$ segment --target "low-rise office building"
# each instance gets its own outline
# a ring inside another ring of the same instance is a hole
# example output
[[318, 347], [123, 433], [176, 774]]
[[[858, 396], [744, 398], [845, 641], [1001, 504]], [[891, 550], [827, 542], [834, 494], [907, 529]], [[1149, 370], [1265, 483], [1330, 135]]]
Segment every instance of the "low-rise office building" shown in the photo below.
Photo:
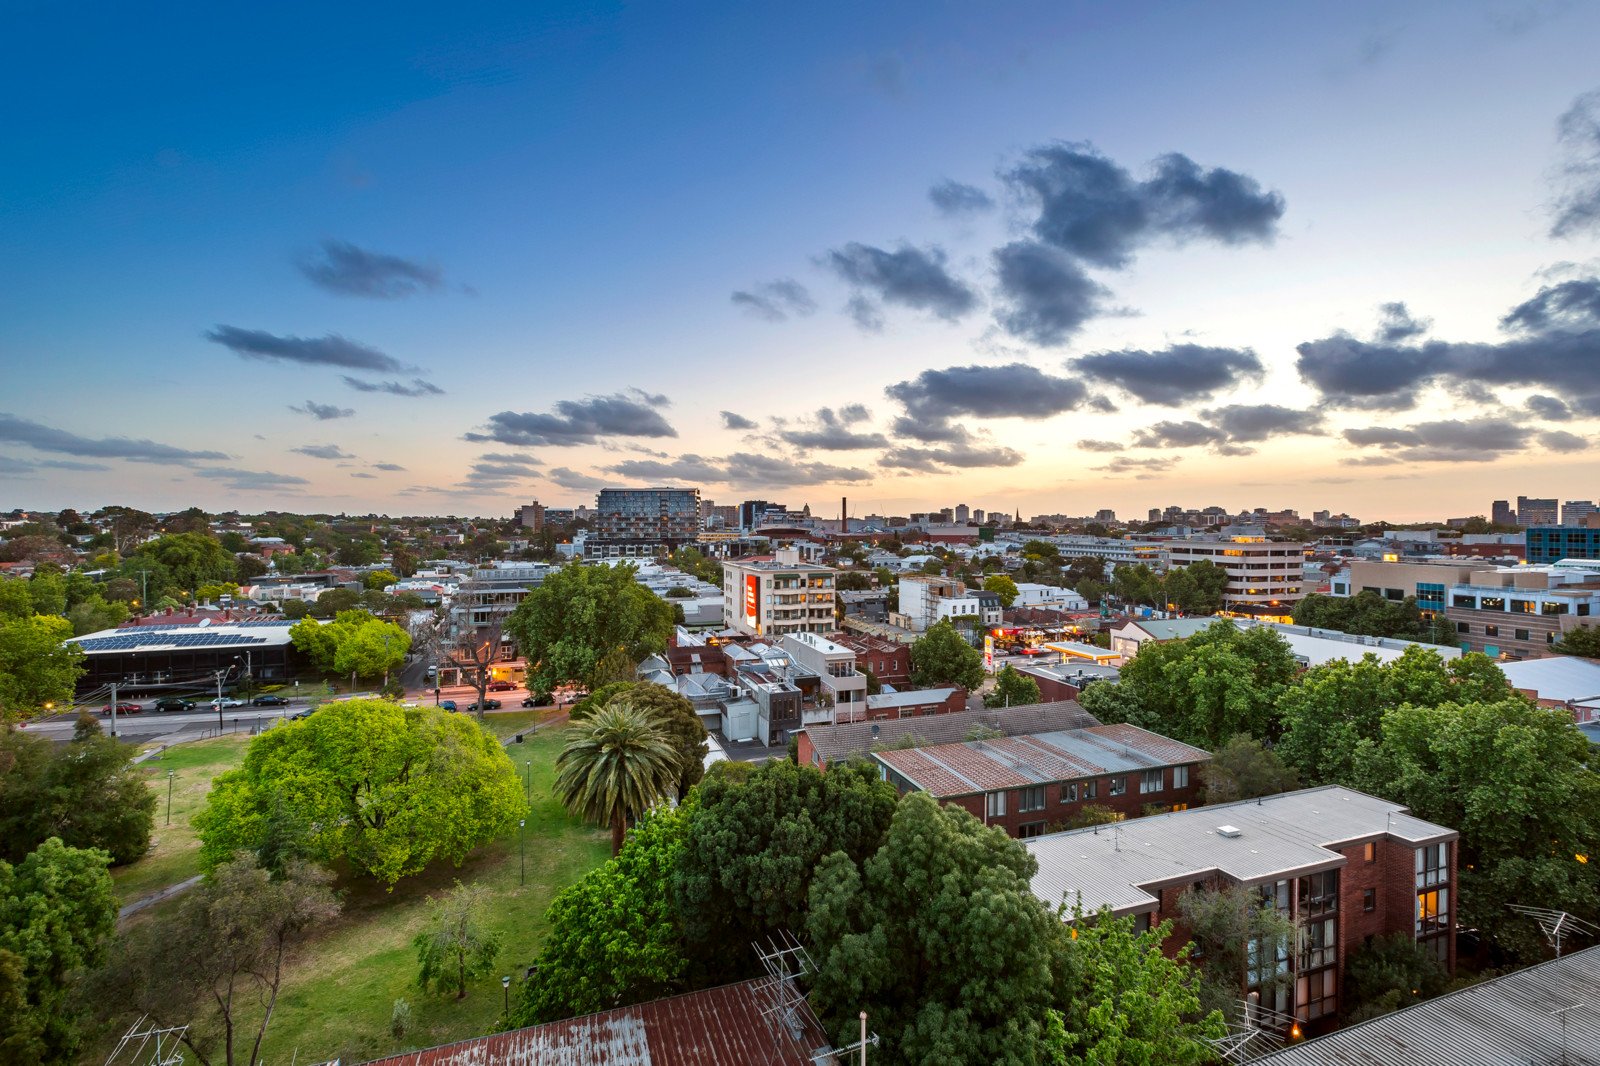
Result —
[[1224, 609], [1231, 612], [1272, 616], [1287, 616], [1303, 595], [1303, 563], [1307, 553], [1304, 545], [1249, 536], [1215, 537], [1207, 536], [1163, 542], [1170, 568], [1183, 567], [1195, 562], [1208, 561], [1225, 570], [1229, 579], [1222, 595]]
[[924, 790], [942, 802], [958, 804], [988, 825], [1004, 828], [1010, 836], [1027, 839], [1068, 824], [1088, 806], [1106, 807], [1127, 818], [1151, 807], [1183, 810], [1196, 801], [1200, 788], [1199, 769], [1210, 760], [1210, 753], [1125, 723], [873, 752], [885, 776], [901, 793]]
[[[1174, 951], [1191, 938], [1179, 919], [1178, 900], [1185, 892], [1232, 884], [1249, 887], [1300, 926], [1298, 940], [1280, 955], [1279, 972], [1292, 974], [1290, 986], [1266, 990], [1262, 1004], [1318, 1030], [1338, 1015], [1345, 959], [1369, 938], [1399, 932], [1413, 938], [1453, 974], [1458, 832], [1413, 816], [1404, 806], [1335, 785], [1036, 837], [1025, 844], [1039, 865], [1031, 888], [1048, 906], [1079, 904], [1087, 914], [1107, 907], [1117, 916], [1134, 915], [1142, 928], [1173, 918], [1176, 924], [1167, 944]], [[1240, 993], [1264, 990], [1241, 984]]]
[[1600, 618], [1600, 570], [1556, 565], [1474, 569], [1466, 581], [1450, 586], [1445, 617], [1454, 625], [1462, 650], [1481, 652], [1495, 658], [1524, 659], [1546, 656], [1565, 632]]

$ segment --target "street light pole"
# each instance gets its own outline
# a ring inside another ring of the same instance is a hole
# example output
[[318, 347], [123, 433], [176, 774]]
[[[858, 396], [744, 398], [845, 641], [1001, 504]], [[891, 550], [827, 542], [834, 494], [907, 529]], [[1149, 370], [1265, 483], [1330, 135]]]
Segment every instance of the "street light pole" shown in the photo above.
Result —
[[117, 733], [118, 697], [118, 683], [114, 682], [111, 685], [111, 736], [115, 737]]
[[502, 984], [504, 992], [504, 1004], [505, 1016], [509, 1022], [509, 986], [511, 982], [511, 977], [505, 974], [502, 978]]
[[216, 707], [218, 715], [218, 737], [222, 734], [224, 725], [223, 720], [223, 683], [227, 670], [223, 669], [216, 672], [217, 690], [217, 698]]
[[168, 774], [169, 789], [168, 790], [166, 820], [166, 825], [170, 827], [171, 807], [172, 791], [175, 771], [169, 769]]
[[521, 863], [521, 885], [526, 886], [525, 836], [525, 818], [519, 821], [519, 852]]

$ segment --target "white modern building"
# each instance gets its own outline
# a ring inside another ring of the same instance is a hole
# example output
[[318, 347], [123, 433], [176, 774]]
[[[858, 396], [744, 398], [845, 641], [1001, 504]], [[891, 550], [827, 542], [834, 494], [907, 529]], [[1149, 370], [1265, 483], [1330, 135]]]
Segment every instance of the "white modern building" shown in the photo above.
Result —
[[726, 627], [744, 635], [779, 637], [792, 633], [825, 633], [835, 629], [835, 568], [803, 562], [798, 549], [786, 547], [777, 550], [773, 556], [730, 560], [723, 563], [723, 609]]

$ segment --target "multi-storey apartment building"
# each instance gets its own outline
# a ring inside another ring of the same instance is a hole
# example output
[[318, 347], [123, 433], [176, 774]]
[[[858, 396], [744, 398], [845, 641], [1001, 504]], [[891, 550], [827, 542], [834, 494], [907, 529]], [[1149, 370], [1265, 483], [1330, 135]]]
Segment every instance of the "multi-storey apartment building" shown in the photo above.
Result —
[[856, 652], [813, 632], [792, 632], [784, 635], [781, 644], [792, 660], [797, 674], [814, 676], [819, 680], [817, 696], [803, 714], [803, 724], [837, 724], [865, 719], [867, 711], [867, 676], [858, 670]]
[[1519, 496], [1517, 500], [1517, 513], [1519, 523], [1524, 527], [1557, 525], [1559, 521], [1558, 510], [1558, 500], [1554, 498], [1534, 498]]
[[1236, 536], [1232, 537], [1201, 537], [1163, 542], [1170, 567], [1182, 567], [1205, 559], [1227, 571], [1228, 581], [1222, 597], [1224, 610], [1242, 613], [1287, 616], [1303, 595], [1303, 567], [1307, 552], [1304, 546], [1286, 541], [1272, 541], [1257, 537]]
[[802, 562], [798, 549], [785, 546], [771, 556], [730, 560], [723, 563], [724, 615], [728, 628], [747, 635], [777, 637], [790, 633], [827, 633], [835, 628], [835, 581], [837, 572], [830, 567]]
[[591, 533], [585, 540], [585, 552], [591, 558], [649, 558], [695, 542], [701, 528], [699, 488], [629, 488], [625, 489], [604, 489], [599, 492]]
[[1106, 907], [1118, 916], [1135, 915], [1141, 928], [1176, 920], [1167, 948], [1173, 951], [1191, 939], [1179, 916], [1178, 899], [1186, 892], [1239, 884], [1258, 891], [1262, 900], [1297, 922], [1296, 943], [1265, 947], [1255, 954], [1268, 961], [1252, 979], [1241, 979], [1240, 993], [1261, 992], [1263, 1005], [1294, 1017], [1313, 1032], [1327, 1027], [1340, 1010], [1339, 991], [1348, 954], [1371, 937], [1399, 933], [1412, 937], [1452, 972], [1456, 961], [1453, 906], [1457, 879], [1457, 831], [1414, 817], [1402, 806], [1337, 785], [1206, 807], [1029, 839], [1025, 845], [1040, 865], [1031, 887], [1050, 906], [1080, 904], [1086, 914]]

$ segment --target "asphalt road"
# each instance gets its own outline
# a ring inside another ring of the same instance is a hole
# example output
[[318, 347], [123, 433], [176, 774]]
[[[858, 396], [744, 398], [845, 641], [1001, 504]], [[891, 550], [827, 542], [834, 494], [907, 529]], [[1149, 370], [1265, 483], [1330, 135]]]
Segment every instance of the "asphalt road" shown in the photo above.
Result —
[[[154, 740], [188, 738], [216, 732], [218, 723], [217, 711], [202, 707], [192, 711], [166, 713], [148, 710], [135, 714], [118, 713], [116, 724], [118, 737], [131, 742], [146, 742]], [[284, 715], [299, 712], [309, 701], [297, 701], [286, 707], [251, 707], [225, 708], [222, 713], [224, 732], [249, 732], [257, 727], [264, 728]], [[30, 722], [25, 729], [30, 733], [64, 741], [70, 738], [74, 730], [78, 711], [74, 711]], [[108, 734], [112, 731], [112, 717], [99, 714], [100, 706], [83, 708], [91, 711]]]

